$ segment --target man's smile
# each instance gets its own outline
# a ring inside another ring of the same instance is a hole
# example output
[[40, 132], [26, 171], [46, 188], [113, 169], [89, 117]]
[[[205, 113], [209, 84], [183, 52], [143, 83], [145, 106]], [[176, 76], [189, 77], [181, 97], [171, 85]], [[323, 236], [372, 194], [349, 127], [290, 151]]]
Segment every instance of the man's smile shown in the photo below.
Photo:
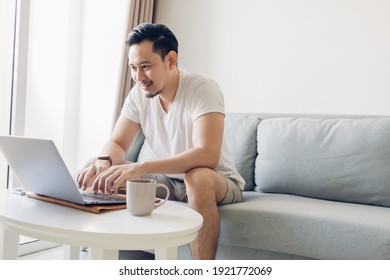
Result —
[[139, 82], [139, 83], [142, 88], [142, 89], [146, 91], [153, 83], [152, 81], [146, 81], [142, 82]]

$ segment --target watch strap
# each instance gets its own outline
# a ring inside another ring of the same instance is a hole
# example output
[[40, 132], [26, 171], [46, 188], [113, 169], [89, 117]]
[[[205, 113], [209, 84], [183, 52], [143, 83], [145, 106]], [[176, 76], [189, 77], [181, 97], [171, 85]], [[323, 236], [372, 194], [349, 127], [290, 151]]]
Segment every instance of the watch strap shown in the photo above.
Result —
[[99, 160], [105, 160], [109, 161], [110, 165], [111, 168], [112, 164], [112, 160], [110, 156], [100, 156], [96, 159]]

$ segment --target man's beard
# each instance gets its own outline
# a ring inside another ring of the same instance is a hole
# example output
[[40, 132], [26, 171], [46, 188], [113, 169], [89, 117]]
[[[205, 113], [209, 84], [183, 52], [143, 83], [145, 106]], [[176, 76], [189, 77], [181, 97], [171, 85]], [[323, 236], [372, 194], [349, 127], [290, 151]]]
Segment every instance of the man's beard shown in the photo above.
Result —
[[161, 93], [162, 93], [163, 90], [159, 90], [161, 91], [157, 91], [156, 93], [147, 93], [146, 92], [145, 97], [149, 98], [153, 98], [157, 96]]

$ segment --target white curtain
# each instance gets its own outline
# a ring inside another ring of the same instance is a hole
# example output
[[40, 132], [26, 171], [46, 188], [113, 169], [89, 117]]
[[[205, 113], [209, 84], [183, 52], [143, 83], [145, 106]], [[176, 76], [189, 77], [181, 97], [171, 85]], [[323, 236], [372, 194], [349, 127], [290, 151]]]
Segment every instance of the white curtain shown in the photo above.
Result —
[[[133, 85], [127, 59], [128, 54], [128, 50], [126, 45], [124, 43], [122, 51], [122, 64], [120, 70], [118, 81], [115, 106], [114, 110], [113, 123], [112, 128], [113, 128], [120, 114], [121, 109], [124, 101], [128, 93]], [[127, 33], [123, 35], [125, 40], [129, 32], [135, 27], [140, 24], [144, 22], [152, 22], [153, 16], [154, 0], [129, 0], [129, 4], [127, 20]]]

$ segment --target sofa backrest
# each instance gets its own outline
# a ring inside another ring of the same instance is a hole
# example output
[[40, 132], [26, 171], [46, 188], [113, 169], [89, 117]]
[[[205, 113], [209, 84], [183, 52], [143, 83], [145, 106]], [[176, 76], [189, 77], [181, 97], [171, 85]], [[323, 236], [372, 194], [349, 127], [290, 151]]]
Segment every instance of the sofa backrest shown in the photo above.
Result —
[[245, 189], [247, 191], [255, 190], [260, 191], [256, 186], [255, 178], [256, 162], [258, 155], [257, 147], [258, 127], [261, 121], [274, 119], [287, 118], [309, 118], [318, 120], [339, 118], [358, 119], [362, 118], [364, 116], [354, 115], [343, 115], [297, 114], [283, 114], [261, 113], [227, 113], [225, 119], [225, 137], [237, 169], [246, 182]]
[[257, 156], [257, 128], [260, 121], [260, 117], [253, 114], [227, 114], [225, 118], [225, 140], [230, 152], [238, 172], [239, 172], [244, 179], [246, 183], [244, 190], [253, 190], [255, 186], [255, 163]]
[[347, 202], [367, 204], [390, 207], [390, 117], [334, 118], [323, 119], [319, 118], [304, 118], [279, 118], [262, 120], [258, 125], [257, 138], [257, 154], [255, 172], [256, 191], [292, 194], [316, 198]]

